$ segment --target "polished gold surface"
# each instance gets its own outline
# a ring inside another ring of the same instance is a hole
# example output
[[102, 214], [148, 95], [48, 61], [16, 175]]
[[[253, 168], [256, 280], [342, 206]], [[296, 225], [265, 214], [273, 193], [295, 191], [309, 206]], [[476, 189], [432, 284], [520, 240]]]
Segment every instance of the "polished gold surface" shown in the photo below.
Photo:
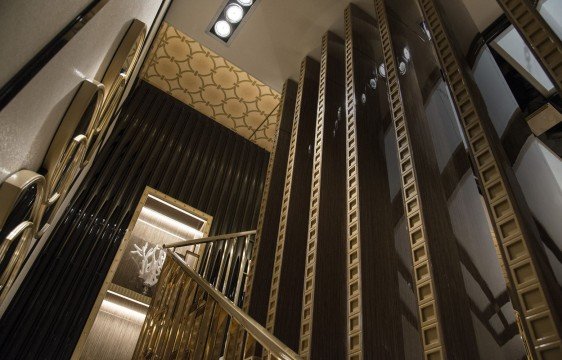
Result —
[[167, 23], [163, 23], [142, 71], [141, 77], [151, 84], [171, 95], [221, 124], [269, 151], [272, 151], [278, 121], [277, 114], [280, 101], [280, 94], [231, 63]]
[[[10, 176], [0, 187], [0, 229], [3, 229], [10, 214], [14, 209], [22, 195], [28, 191], [31, 191], [32, 186], [36, 187], [35, 199], [28, 220], [25, 220], [10, 231], [5, 239], [0, 239], [0, 262], [8, 262], [4, 270], [0, 275], [0, 304], [4, 301], [8, 292], [19, 272], [40, 224], [42, 216], [43, 202], [45, 198], [46, 190], [45, 192], [46, 183], [44, 177], [29, 170], [22, 170]], [[15, 250], [7, 261], [6, 257], [9, 249], [15, 245]]]
[[401, 176], [403, 204], [406, 218], [414, 267], [414, 279], [423, 349], [425, 359], [437, 360], [447, 358], [440, 321], [440, 312], [435, 294], [435, 277], [431, 263], [431, 255], [428, 250], [426, 224], [420, 203], [419, 188], [410, 141], [411, 137], [416, 135], [410, 133], [407, 123], [398, 75], [399, 71], [389, 27], [389, 23], [386, 6], [384, 0], [375, 0], [375, 7], [376, 17], [379, 25], [385, 65], [387, 74], [386, 78], [390, 107], [397, 141], [399, 165]]
[[[265, 348], [273, 359], [300, 359], [298, 355], [291, 350], [245, 313], [186, 264], [178, 254], [168, 250], [168, 254], [158, 286], [157, 292], [152, 301], [133, 359], [174, 358], [218, 359], [222, 353], [223, 359], [235, 359], [237, 353], [236, 342], [232, 340], [241, 329]], [[226, 342], [222, 341], [226, 336]]]

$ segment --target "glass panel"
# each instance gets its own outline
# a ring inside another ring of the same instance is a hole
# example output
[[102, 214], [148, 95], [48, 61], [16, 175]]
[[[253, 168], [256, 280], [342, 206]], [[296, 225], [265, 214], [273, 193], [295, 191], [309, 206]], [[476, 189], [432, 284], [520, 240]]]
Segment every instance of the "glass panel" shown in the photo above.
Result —
[[508, 62], [528, 81], [546, 97], [554, 92], [554, 86], [535, 57], [525, 43], [520, 35], [513, 26], [510, 26], [491, 42], [491, 46]]

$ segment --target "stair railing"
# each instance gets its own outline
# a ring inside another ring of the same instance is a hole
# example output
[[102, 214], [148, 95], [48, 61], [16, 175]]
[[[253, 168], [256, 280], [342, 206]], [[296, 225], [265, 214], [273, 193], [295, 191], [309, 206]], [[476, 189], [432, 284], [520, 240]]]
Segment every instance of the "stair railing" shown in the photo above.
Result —
[[[248, 264], [248, 260], [235, 260], [239, 263], [235, 289], [227, 294], [220, 291], [228, 288], [229, 271], [235, 258], [234, 253], [242, 251], [241, 259], [249, 259], [251, 252], [251, 244], [250, 237], [254, 235], [255, 231], [191, 240], [167, 245], [167, 258], [161, 272], [159, 282], [140, 335], [133, 359], [176, 359], [180, 358], [199, 359], [242, 359], [240, 342], [245, 338], [237, 335], [241, 332], [254, 339], [263, 347], [272, 359], [301, 359], [298, 355], [280, 341], [236, 305], [242, 300], [243, 274]], [[175, 248], [205, 243], [218, 246], [224, 241], [222, 255], [213, 257], [209, 247], [205, 252], [207, 259], [199, 265], [199, 274], [187, 264], [180, 254], [173, 251]], [[242, 247], [236, 247], [242, 238]], [[208, 282], [207, 277], [211, 278], [214, 283]], [[219, 271], [212, 270], [218, 266]]]

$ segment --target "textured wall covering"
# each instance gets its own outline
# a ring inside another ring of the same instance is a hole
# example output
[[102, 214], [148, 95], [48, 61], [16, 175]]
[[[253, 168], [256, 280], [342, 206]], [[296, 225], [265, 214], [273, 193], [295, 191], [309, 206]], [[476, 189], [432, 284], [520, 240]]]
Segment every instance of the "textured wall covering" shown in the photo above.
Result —
[[213, 216], [211, 235], [252, 229], [256, 227], [260, 201], [269, 155], [262, 149], [148, 84], [141, 82], [140, 86], [125, 104], [112, 135], [96, 159], [90, 171], [45, 245], [0, 321], [0, 359], [66, 359], [70, 357], [137, 204], [146, 185], [152, 187]]
[[280, 94], [188, 36], [167, 23], [163, 23], [159, 33], [143, 69], [141, 77], [148, 82], [213, 119], [223, 125], [271, 152], [277, 124], [277, 113], [280, 100]]

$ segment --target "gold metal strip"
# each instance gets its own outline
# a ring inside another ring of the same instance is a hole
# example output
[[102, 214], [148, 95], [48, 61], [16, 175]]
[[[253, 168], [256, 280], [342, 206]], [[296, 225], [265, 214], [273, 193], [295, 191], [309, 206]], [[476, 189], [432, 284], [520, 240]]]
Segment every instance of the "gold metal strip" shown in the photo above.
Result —
[[515, 209], [518, 205], [514, 202], [509, 183], [498, 156], [491, 146], [490, 127], [484, 127], [483, 120], [476, 109], [474, 98], [467, 84], [468, 80], [453, 49], [442, 20], [432, 0], [418, 0], [430, 28], [434, 45], [447, 79], [465, 136], [470, 144], [469, 150], [484, 190], [482, 194], [486, 202], [502, 255], [499, 261], [506, 267], [510, 280], [508, 286], [513, 287], [517, 293], [519, 302], [522, 307], [522, 325], [538, 359], [562, 358], [561, 337], [554, 322], [551, 306], [544, 294], [549, 292], [540, 279], [540, 270], [535, 264], [536, 260], [529, 251], [531, 241], [524, 234], [521, 227], [522, 221]]
[[500, 5], [511, 22], [532, 49], [550, 78], [554, 83], [558, 91], [562, 92], [562, 42], [543, 19], [535, 7], [525, 0], [497, 0], [498, 4]]
[[439, 310], [435, 295], [434, 275], [427, 246], [426, 230], [424, 216], [421, 210], [421, 203], [418, 191], [419, 188], [410, 143], [411, 136], [406, 120], [400, 86], [398, 79], [398, 72], [384, 0], [375, 0], [375, 9], [380, 31], [386, 71], [387, 88], [393, 121], [395, 129], [398, 149], [398, 155], [400, 166], [403, 198], [414, 267], [414, 279], [416, 292], [423, 349], [425, 359], [446, 359], [446, 353], [441, 326], [439, 320]]
[[[273, 146], [267, 168], [263, 193], [261, 201], [257, 227], [257, 231], [251, 257], [244, 293], [244, 299], [242, 309], [248, 314], [252, 293], [256, 263], [258, 258], [265, 217], [267, 202], [269, 195], [272, 176], [281, 124], [282, 117], [284, 113], [284, 108], [286, 100], [288, 82], [286, 81], [283, 87], [280, 106], [277, 116], [277, 127]], [[252, 337], [248, 337], [246, 341], [244, 352], [244, 357], [252, 355], [255, 348], [255, 341]], [[239, 338], [243, 335], [240, 331], [237, 338]]]
[[296, 148], [303, 92], [305, 79], [306, 59], [304, 59], [301, 64], [299, 81], [295, 106], [295, 111], [291, 135], [288, 160], [284, 188], [279, 227], [277, 243], [274, 260], [273, 272], [268, 305], [268, 311], [266, 324], [266, 328], [269, 332], [274, 333], [275, 320], [277, 307], [279, 284], [281, 273], [284, 246], [288, 216], [294, 164], [295, 162]]
[[346, 113], [347, 121], [346, 125], [347, 161], [347, 220], [347, 327], [348, 337], [347, 341], [348, 359], [358, 360], [363, 358], [362, 302], [361, 281], [361, 247], [359, 215], [359, 182], [357, 161], [356, 108], [356, 99], [353, 56], [353, 38], [351, 14], [351, 7], [345, 9], [345, 55], [346, 77]]
[[311, 186], [311, 194], [309, 212], [309, 220], [304, 279], [301, 319], [300, 340], [299, 351], [302, 358], [307, 360], [310, 356], [310, 350], [312, 335], [316, 262], [317, 250], [319, 213], [320, 201], [322, 157], [324, 125], [325, 119], [325, 105], [328, 47], [328, 33], [325, 33], [322, 39], [321, 61], [318, 99], [313, 161], [313, 166]]

